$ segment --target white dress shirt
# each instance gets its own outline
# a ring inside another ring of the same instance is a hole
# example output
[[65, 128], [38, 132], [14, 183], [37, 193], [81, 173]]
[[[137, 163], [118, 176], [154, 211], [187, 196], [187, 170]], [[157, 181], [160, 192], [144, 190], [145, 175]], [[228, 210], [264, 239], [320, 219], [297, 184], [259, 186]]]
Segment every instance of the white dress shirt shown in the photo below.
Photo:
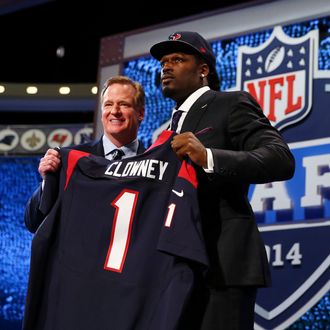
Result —
[[[199, 97], [209, 90], [210, 90], [209, 86], [205, 86], [200, 88], [191, 94], [181, 105], [178, 109], [175, 108], [173, 109], [171, 119], [172, 119], [174, 113], [179, 110], [183, 111], [177, 126], [176, 133], [180, 133], [184, 120], [187, 114], [192, 106], [197, 100]], [[208, 173], [213, 173], [214, 171], [214, 165], [213, 156], [211, 150], [208, 148], [206, 148], [207, 154], [207, 168], [202, 168]]]
[[[112, 150], [117, 149], [121, 149], [124, 153], [123, 157], [121, 158], [126, 158], [134, 156], [137, 154], [139, 143], [137, 138], [130, 143], [126, 145], [119, 148], [112, 143], [109, 138], [105, 135], [103, 135], [102, 139], [104, 151], [104, 155], [105, 155], [109, 154]], [[109, 156], [104, 156], [108, 159], [111, 159], [109, 158], [110, 154]]]

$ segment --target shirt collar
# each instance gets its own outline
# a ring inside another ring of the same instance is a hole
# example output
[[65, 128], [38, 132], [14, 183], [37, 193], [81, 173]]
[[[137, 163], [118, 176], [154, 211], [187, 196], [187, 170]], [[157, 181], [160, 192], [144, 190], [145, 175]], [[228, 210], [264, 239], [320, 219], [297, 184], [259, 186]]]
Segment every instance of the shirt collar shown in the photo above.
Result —
[[189, 96], [181, 105], [177, 110], [181, 110], [187, 112], [188, 112], [191, 107], [199, 97], [209, 90], [210, 90], [210, 88], [209, 86], [205, 86], [198, 89]]
[[[139, 145], [138, 138], [137, 138], [128, 144], [120, 147], [119, 149], [120, 149], [126, 154], [122, 157], [124, 158], [134, 156], [137, 154], [138, 146]], [[114, 145], [106, 135], [103, 135], [102, 140], [104, 149], [104, 153], [105, 155], [109, 153], [113, 150], [119, 148], [115, 145]]]

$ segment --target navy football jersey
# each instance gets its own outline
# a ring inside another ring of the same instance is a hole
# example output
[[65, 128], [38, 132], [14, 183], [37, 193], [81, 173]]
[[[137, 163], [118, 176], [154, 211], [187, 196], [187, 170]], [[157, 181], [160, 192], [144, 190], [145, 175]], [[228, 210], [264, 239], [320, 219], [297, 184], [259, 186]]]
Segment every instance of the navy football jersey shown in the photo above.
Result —
[[[110, 161], [104, 158], [75, 150], [61, 149], [62, 164], [57, 200], [33, 237], [28, 290], [22, 329], [87, 330], [134, 330], [167, 330], [176, 329], [194, 286], [194, 271], [199, 268], [201, 273], [207, 268], [208, 262], [202, 234], [197, 197], [197, 182], [195, 170], [188, 162], [179, 160], [171, 148], [170, 141], [176, 133], [165, 130], [152, 147], [142, 154], [117, 161]], [[48, 198], [47, 189], [56, 189], [46, 184], [43, 198]], [[45, 205], [53, 201], [42, 201]]]

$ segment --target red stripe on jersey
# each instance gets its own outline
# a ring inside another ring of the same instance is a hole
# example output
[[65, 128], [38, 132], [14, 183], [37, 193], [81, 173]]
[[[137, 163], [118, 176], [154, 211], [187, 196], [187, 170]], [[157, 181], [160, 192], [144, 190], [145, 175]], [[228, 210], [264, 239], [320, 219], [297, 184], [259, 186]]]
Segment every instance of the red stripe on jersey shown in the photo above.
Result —
[[65, 191], [67, 187], [72, 174], [75, 167], [79, 159], [83, 157], [88, 156], [91, 154], [86, 152], [75, 150], [71, 150], [68, 155], [68, 164], [66, 174], [66, 183], [64, 189]]
[[165, 130], [161, 132], [161, 133], [156, 140], [146, 151], [148, 151], [157, 146], [161, 145], [167, 141], [174, 133], [174, 132], [169, 130]]
[[189, 182], [190, 182], [196, 189], [198, 184], [196, 172], [194, 168], [190, 163], [189, 165], [185, 159], [182, 163], [180, 170], [178, 174], [178, 177], [182, 177], [183, 178]]

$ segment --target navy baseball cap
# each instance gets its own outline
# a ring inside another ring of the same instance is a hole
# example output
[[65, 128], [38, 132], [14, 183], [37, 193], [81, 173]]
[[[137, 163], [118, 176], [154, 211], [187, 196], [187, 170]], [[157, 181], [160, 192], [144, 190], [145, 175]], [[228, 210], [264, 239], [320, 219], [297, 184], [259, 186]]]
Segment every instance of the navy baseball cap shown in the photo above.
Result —
[[196, 32], [184, 31], [172, 33], [168, 38], [168, 40], [160, 42], [152, 46], [150, 50], [151, 55], [159, 61], [165, 55], [177, 52], [181, 52], [189, 54], [196, 54], [203, 58], [209, 66], [211, 71], [216, 71], [216, 61], [215, 56], [210, 45], [201, 35]]

